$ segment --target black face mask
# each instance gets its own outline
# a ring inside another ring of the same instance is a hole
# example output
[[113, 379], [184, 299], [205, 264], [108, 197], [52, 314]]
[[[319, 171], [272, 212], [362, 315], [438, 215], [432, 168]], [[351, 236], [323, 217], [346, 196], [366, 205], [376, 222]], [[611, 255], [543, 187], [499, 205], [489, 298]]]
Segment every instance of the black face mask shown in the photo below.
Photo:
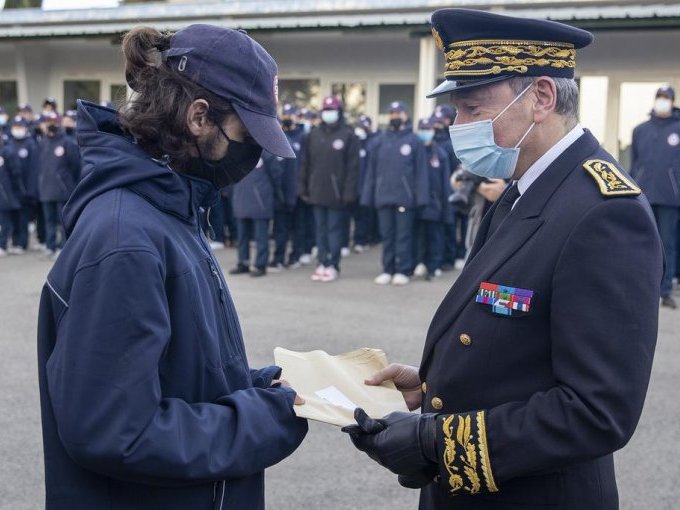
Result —
[[294, 124], [292, 119], [284, 119], [282, 122], [282, 128], [290, 130], [293, 126]]
[[403, 121], [401, 118], [392, 118], [394, 119], [390, 119], [390, 127], [395, 130], [399, 130], [402, 127]]
[[66, 129], [65, 127], [65, 133], [69, 135], [73, 135], [75, 132], [75, 128], [71, 127], [67, 127]]
[[59, 127], [55, 125], [50, 125], [48, 126], [47, 127], [47, 133], [49, 136], [53, 136], [57, 134], [59, 130]]
[[262, 154], [262, 148], [257, 144], [241, 142], [231, 140], [221, 127], [217, 125], [220, 132], [229, 143], [227, 151], [224, 157], [218, 160], [207, 160], [203, 158], [197, 143], [196, 147], [199, 153], [199, 157], [190, 159], [187, 173], [212, 182], [214, 186], [220, 189], [238, 182], [248, 175], [256, 166]]

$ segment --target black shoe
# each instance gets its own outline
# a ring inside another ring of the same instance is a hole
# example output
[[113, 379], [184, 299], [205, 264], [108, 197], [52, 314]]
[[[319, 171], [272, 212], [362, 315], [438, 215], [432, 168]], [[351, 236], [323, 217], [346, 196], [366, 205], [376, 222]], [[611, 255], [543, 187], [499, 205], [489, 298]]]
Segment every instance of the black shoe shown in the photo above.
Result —
[[250, 272], [250, 276], [253, 277], [261, 277], [266, 275], [266, 269], [264, 268], [255, 268], [251, 271]]
[[244, 264], [239, 263], [238, 265], [229, 271], [229, 274], [233, 275], [244, 274], [251, 272], [250, 271], [248, 266]]
[[673, 309], [677, 309], [677, 304], [673, 297], [669, 296], [665, 296], [667, 297], [662, 297], [661, 304], [661, 306], [666, 307]]

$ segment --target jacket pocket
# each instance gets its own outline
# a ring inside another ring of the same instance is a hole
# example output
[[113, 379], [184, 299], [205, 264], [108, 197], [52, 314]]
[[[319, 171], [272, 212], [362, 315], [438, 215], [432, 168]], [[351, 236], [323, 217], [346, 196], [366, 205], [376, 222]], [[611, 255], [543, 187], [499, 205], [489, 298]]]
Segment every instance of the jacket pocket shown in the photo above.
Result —
[[337, 200], [341, 200], [341, 195], [337, 179], [337, 177], [335, 174], [331, 174], [331, 179], [334, 192], [335, 196]]
[[674, 174], [674, 170], [672, 167], [668, 169], [668, 174], [671, 186], [673, 192], [676, 197], [680, 196], [680, 187]]
[[401, 180], [407, 194], [409, 201], [413, 201], [413, 194], [410, 186], [406, 178], [406, 176], [402, 175]]

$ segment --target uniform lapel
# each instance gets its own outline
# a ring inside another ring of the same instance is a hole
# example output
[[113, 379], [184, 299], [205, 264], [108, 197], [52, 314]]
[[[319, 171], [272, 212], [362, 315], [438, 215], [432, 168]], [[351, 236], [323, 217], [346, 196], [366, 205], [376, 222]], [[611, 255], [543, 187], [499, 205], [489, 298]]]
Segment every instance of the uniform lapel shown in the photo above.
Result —
[[545, 205], [564, 180], [578, 164], [596, 151], [600, 144], [587, 130], [581, 137], [564, 151], [543, 173], [524, 194], [506, 219], [487, 241], [485, 239], [496, 204], [488, 211], [483, 220], [463, 271], [446, 296], [434, 316], [428, 332], [421, 363], [421, 375], [423, 375], [430, 355], [436, 343], [454, 323], [464, 306], [472, 300], [478, 289], [481, 282], [486, 281], [520, 248], [531, 238], [544, 222], [541, 215]]

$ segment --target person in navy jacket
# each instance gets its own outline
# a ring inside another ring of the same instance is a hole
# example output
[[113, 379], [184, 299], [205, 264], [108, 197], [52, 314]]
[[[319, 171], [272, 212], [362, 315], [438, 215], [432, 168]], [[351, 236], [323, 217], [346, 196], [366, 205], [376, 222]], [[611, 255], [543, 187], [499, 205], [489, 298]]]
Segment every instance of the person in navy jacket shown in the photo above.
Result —
[[298, 155], [301, 150], [301, 141], [304, 135], [302, 128], [296, 124], [297, 109], [291, 104], [285, 104], [282, 109], [281, 122], [282, 128], [288, 139], [291, 146], [296, 153], [296, 159], [286, 159], [265, 154], [265, 163], [268, 167], [273, 178], [274, 192], [274, 215], [272, 225], [272, 229], [275, 245], [274, 252], [268, 267], [273, 271], [281, 271], [285, 266], [289, 266], [291, 260], [298, 261], [292, 253], [290, 259], [286, 261], [286, 255], [289, 239], [293, 238], [293, 214], [297, 201], [297, 189], [299, 177], [299, 162]]
[[18, 222], [17, 219], [20, 213], [25, 193], [21, 172], [21, 165], [18, 157], [15, 152], [4, 142], [0, 140], [0, 256], [7, 255], [8, 243], [9, 239]]
[[46, 509], [173, 510], [199, 509], [264, 510], [264, 469], [283, 460], [297, 448], [307, 433], [307, 421], [297, 418], [293, 409], [297, 393], [280, 380], [280, 368], [250, 369], [235, 307], [218, 263], [210, 249], [199, 220], [200, 210], [216, 203], [219, 189], [239, 181], [255, 167], [263, 148], [282, 157], [295, 157], [276, 119], [276, 64], [266, 51], [243, 32], [209, 25], [192, 25], [171, 35], [144, 27], [135, 28], [123, 39], [127, 79], [136, 96], [118, 111], [83, 101], [78, 102], [78, 135], [86, 174], [63, 209], [68, 239], [42, 290], [38, 323], [38, 361], [45, 463]]
[[28, 225], [32, 216], [39, 217], [40, 212], [35, 210], [38, 204], [38, 193], [37, 189], [38, 175], [38, 170], [36, 162], [37, 145], [30, 132], [28, 122], [22, 117], [17, 115], [11, 120], [10, 138], [8, 142], [8, 147], [18, 158], [21, 169], [21, 174], [24, 191], [21, 207], [13, 235], [13, 249], [18, 252], [22, 252], [28, 249], [29, 236]]
[[412, 130], [404, 104], [400, 102], [394, 102], [389, 106], [390, 127], [379, 136], [371, 153], [369, 165], [361, 197], [361, 205], [376, 208], [383, 245], [383, 254], [382, 258], [383, 272], [375, 279], [375, 283], [382, 285], [390, 284], [401, 285], [408, 284], [414, 268], [414, 229], [418, 208], [426, 206], [429, 202], [429, 180], [427, 168], [427, 158], [424, 144]]
[[451, 190], [450, 183], [450, 160], [445, 150], [434, 139], [434, 127], [432, 118], [420, 120], [417, 134], [425, 145], [426, 150], [429, 184], [430, 199], [427, 205], [419, 210], [417, 228], [418, 233], [417, 244], [418, 264], [415, 271], [416, 275], [423, 276], [427, 279], [441, 275], [441, 267], [443, 263], [444, 247], [444, 232], [446, 221], [450, 216], [451, 207], [448, 199]]
[[662, 306], [677, 309], [677, 304], [672, 295], [672, 281], [676, 271], [677, 231], [680, 214], [680, 109], [674, 107], [675, 93], [671, 86], [663, 86], [657, 91], [653, 110], [650, 115], [650, 119], [636, 127], [633, 132], [631, 150], [631, 175], [636, 179], [652, 206], [659, 231], [663, 242], [666, 262], [665, 270], [660, 292]]
[[[254, 277], [264, 276], [266, 272], [269, 253], [269, 224], [274, 215], [275, 190], [280, 188], [279, 177], [274, 175], [270, 164], [264, 161], [271, 161], [267, 153], [263, 153], [254, 170], [233, 187], [233, 205], [234, 215], [237, 220], [238, 244], [238, 264], [229, 272], [234, 275], [249, 273]], [[250, 256], [250, 240], [255, 240], [256, 248], [256, 254], [251, 271]]]
[[[355, 207], [354, 216], [354, 244], [353, 248], [356, 253], [361, 253], [366, 250], [369, 246], [379, 241], [379, 236], [377, 224], [377, 214], [375, 208], [364, 206], [359, 204]], [[371, 153], [375, 146], [380, 133], [372, 130], [373, 121], [368, 115], [361, 115], [357, 121], [355, 127], [355, 134], [360, 142], [360, 164], [359, 175], [357, 184], [358, 196], [361, 196], [365, 183]]]
[[346, 428], [354, 445], [383, 467], [392, 471], [403, 486], [421, 489], [419, 510], [504, 510], [509, 509], [614, 510], [619, 508], [613, 454], [630, 440], [642, 412], [650, 376], [658, 329], [659, 307], [658, 290], [663, 271], [662, 248], [650, 205], [636, 184], [578, 121], [578, 86], [573, 78], [578, 50], [592, 42], [592, 34], [564, 24], [465, 9], [441, 9], [432, 15], [433, 36], [449, 68], [445, 81], [430, 94], [450, 96], [458, 111], [451, 133], [454, 148], [464, 167], [479, 176], [514, 180], [484, 218], [464, 268], [435, 313], [427, 335], [419, 368], [394, 364], [366, 381], [375, 386], [391, 380], [401, 389], [411, 411], [421, 407], [422, 413], [395, 412], [383, 417], [370, 417], [357, 409], [357, 424]]
[[46, 132], [44, 138], [38, 143], [37, 158], [37, 165], [39, 170], [38, 181], [38, 194], [42, 209], [46, 232], [46, 247], [49, 253], [53, 255], [62, 247], [65, 240], [62, 217], [62, 209], [65, 203], [69, 198], [80, 178], [81, 166], [79, 149], [75, 142], [65, 134], [61, 128], [61, 119], [59, 115], [53, 112], [47, 114], [43, 119], [46, 126]]

